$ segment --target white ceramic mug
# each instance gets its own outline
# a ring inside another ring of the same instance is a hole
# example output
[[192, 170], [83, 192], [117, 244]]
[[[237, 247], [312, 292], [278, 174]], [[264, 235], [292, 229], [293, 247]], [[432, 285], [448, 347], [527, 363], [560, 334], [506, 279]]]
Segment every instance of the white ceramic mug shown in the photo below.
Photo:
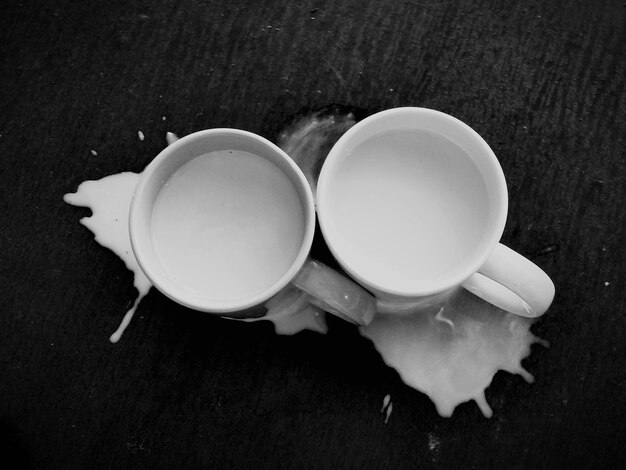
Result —
[[368, 117], [351, 128], [337, 141], [324, 162], [317, 186], [317, 211], [324, 238], [338, 262], [352, 277], [377, 296], [380, 311], [401, 309], [402, 305], [430, 305], [438, 303], [456, 288], [461, 286], [496, 306], [519, 315], [534, 317], [544, 313], [554, 298], [554, 286], [549, 277], [532, 262], [500, 243], [507, 215], [508, 199], [504, 174], [495, 155], [486, 142], [470, 127], [454, 117], [432, 109], [407, 107], [387, 110]]
[[271, 142], [253, 133], [235, 129], [209, 129], [185, 136], [163, 150], [145, 169], [135, 190], [129, 216], [129, 228], [132, 248], [141, 268], [156, 288], [173, 300], [190, 308], [236, 318], [263, 316], [263, 305], [287, 288], [295, 286], [309, 294], [311, 302], [336, 315], [359, 324], [369, 323], [375, 312], [374, 298], [354, 282], [309, 257], [316, 222], [313, 195], [305, 176], [289, 156]]

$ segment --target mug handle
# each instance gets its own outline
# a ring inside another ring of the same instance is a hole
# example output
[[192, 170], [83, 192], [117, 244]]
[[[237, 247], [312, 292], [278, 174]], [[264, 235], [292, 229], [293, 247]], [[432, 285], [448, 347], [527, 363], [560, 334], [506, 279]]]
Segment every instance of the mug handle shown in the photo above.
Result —
[[352, 323], [363, 326], [369, 324], [376, 314], [376, 303], [374, 297], [366, 290], [348, 278], [320, 262], [309, 258], [300, 271], [292, 281], [294, 286], [308, 294], [307, 300], [312, 304], [326, 311]]
[[543, 314], [551, 304], [555, 294], [555, 287], [548, 275], [535, 264], [513, 250], [502, 244], [498, 244], [484, 265], [473, 275], [461, 284], [464, 288], [486, 301], [506, 311], [525, 317], [537, 317]]

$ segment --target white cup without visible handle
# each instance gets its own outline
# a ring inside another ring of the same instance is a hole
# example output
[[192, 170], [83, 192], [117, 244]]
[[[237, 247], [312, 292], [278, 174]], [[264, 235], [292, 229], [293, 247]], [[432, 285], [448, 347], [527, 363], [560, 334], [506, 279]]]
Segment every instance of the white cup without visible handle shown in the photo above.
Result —
[[352, 277], [377, 296], [380, 311], [402, 309], [402, 305], [429, 305], [441, 301], [459, 285], [501, 309], [523, 316], [536, 317], [546, 312], [554, 297], [554, 286], [547, 274], [529, 260], [499, 242], [505, 226], [508, 204], [506, 183], [500, 164], [488, 144], [470, 127], [452, 116], [431, 109], [406, 107], [379, 112], [359, 122], [345, 133], [332, 148], [322, 167], [316, 192], [318, 216], [323, 235], [331, 251], [339, 263]]
[[176, 302], [193, 309], [235, 318], [244, 318], [262, 315], [264, 304], [286, 289], [295, 286], [309, 295], [310, 302], [331, 313], [358, 324], [367, 324], [375, 316], [374, 298], [357, 284], [322, 264], [309, 258], [316, 220], [312, 190], [300, 169], [280, 148], [262, 137], [243, 130], [222, 128], [201, 131], [185, 136], [163, 150], [145, 169], [135, 190], [130, 210], [129, 227], [132, 249], [142, 270], [158, 290]]

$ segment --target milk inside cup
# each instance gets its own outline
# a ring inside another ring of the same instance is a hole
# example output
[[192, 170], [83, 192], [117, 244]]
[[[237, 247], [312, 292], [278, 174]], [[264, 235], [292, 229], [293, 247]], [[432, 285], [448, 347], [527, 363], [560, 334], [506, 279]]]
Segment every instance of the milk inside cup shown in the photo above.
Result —
[[312, 192], [303, 174], [294, 162], [274, 144], [255, 134], [237, 129], [210, 129], [186, 136], [169, 146], [152, 161], [141, 176], [131, 204], [129, 226], [133, 251], [144, 273], [160, 291], [178, 303], [197, 310], [235, 317], [262, 316], [264, 303], [290, 285], [308, 293], [311, 302], [354, 323], [366, 323], [373, 315], [373, 300], [367, 292], [349, 280], [332, 284], [326, 280], [339, 275], [323, 265], [308, 259], [315, 227], [315, 213]]
[[537, 316], [545, 312], [554, 297], [554, 287], [548, 276], [532, 262], [499, 243], [505, 225], [508, 202], [507, 188], [502, 170], [493, 152], [482, 138], [468, 126], [452, 116], [426, 108], [397, 108], [375, 114], [358, 123], [344, 134], [331, 150], [322, 168], [317, 189], [317, 209], [323, 235], [336, 260], [350, 275], [378, 297], [380, 305], [390, 304], [427, 303], [440, 300], [459, 285], [492, 303], [518, 315]]

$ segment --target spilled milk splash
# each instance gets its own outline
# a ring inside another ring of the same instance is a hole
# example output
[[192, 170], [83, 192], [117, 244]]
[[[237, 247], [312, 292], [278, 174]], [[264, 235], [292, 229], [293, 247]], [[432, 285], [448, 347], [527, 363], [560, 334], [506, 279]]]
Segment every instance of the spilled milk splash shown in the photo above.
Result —
[[[473, 399], [486, 417], [491, 417], [492, 411], [485, 398], [484, 392], [499, 369], [521, 375], [528, 383], [534, 380], [532, 375], [521, 366], [521, 360], [528, 356], [533, 343], [548, 344], [533, 335], [529, 330], [534, 320], [510, 314], [488, 304], [466, 291], [459, 289], [444, 303], [427, 311], [406, 312], [399, 306], [395, 314], [393, 306], [385, 305], [369, 325], [359, 329], [362, 335], [371, 340], [387, 365], [395, 369], [405, 383], [429, 396], [441, 416], [450, 417], [457, 405]], [[134, 284], [139, 294], [132, 307], [125, 315], [118, 330], [111, 335], [110, 342], [117, 342], [130, 322], [139, 303], [152, 286], [141, 271], [131, 249], [127, 226], [131, 198], [140, 174], [125, 172], [81, 184], [76, 193], [65, 194], [64, 200], [68, 204], [91, 208], [93, 216], [81, 218], [81, 223], [94, 233], [95, 240], [118, 255], [134, 274]], [[327, 151], [341, 134], [355, 123], [354, 115], [336, 111], [311, 113], [293, 123], [278, 137], [278, 144], [299, 163], [313, 187]], [[306, 329], [322, 333], [327, 331], [325, 312], [307, 302], [305, 297], [294, 291], [286, 291], [282, 297], [267, 305], [269, 314], [260, 320], [272, 320], [277, 334], [294, 334]], [[390, 397], [386, 396], [382, 405], [386, 424], [392, 411]], [[178, 138], [169, 132], [166, 140], [170, 144]]]
[[547, 342], [538, 339], [529, 330], [533, 320], [505, 312], [486, 303], [463, 289], [459, 289], [448, 301], [435, 312], [421, 312], [407, 315], [379, 314], [368, 326], [361, 328], [362, 335], [372, 340], [386, 364], [395, 369], [405, 383], [428, 395], [434, 403], [440, 416], [451, 416], [456, 405], [474, 399], [484, 415], [490, 417], [493, 413], [485, 398], [484, 391], [490, 384], [496, 372], [501, 370], [520, 375], [529, 383], [533, 382], [533, 376], [521, 366], [520, 361], [530, 354], [530, 346], [537, 341], [547, 347]]
[[118, 341], [131, 320], [141, 299], [147, 294], [152, 285], [140, 269], [132, 251], [128, 230], [128, 214], [134, 189], [139, 179], [139, 174], [131, 172], [125, 172], [105, 177], [96, 181], [86, 181], [80, 184], [76, 193], [69, 193], [64, 196], [64, 202], [75, 206], [86, 207], [92, 209], [92, 215], [81, 219], [81, 223], [94, 233], [94, 238], [98, 243], [114, 252], [134, 274], [134, 284], [139, 294], [132, 307], [126, 314], [119, 328], [110, 336], [110, 341], [114, 343]]

